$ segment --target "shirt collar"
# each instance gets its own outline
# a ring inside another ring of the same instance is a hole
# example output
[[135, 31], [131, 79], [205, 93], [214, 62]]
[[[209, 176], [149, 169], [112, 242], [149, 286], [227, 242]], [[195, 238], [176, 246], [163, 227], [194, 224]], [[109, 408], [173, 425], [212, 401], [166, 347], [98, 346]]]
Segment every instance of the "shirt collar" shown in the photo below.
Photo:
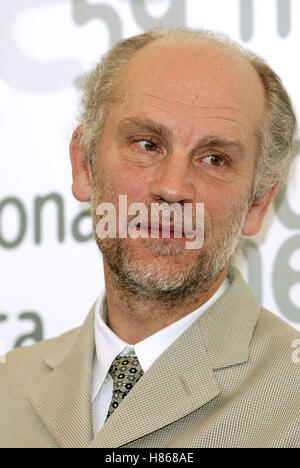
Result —
[[97, 301], [95, 307], [95, 337], [96, 353], [94, 361], [93, 377], [92, 400], [94, 400], [101, 387], [113, 361], [123, 350], [129, 346], [129, 345], [116, 335], [107, 325], [106, 306], [105, 308], [106, 300], [105, 292], [102, 292]]
[[93, 366], [92, 402], [95, 399], [103, 383], [113, 361], [119, 354], [126, 355], [135, 354], [139, 361], [144, 372], [146, 372], [156, 359], [190, 326], [225, 292], [228, 286], [228, 280], [226, 279], [209, 300], [198, 308], [184, 317], [150, 336], [135, 345], [130, 345], [117, 336], [107, 325], [106, 296], [103, 290], [96, 303], [95, 310], [95, 335], [96, 353]]

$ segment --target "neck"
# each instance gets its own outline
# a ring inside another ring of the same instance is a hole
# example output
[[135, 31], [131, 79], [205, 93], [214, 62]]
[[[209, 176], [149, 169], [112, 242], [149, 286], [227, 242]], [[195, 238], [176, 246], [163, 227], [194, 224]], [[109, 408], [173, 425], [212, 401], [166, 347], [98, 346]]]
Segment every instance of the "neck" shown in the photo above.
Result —
[[111, 330], [124, 341], [129, 344], [133, 345], [139, 342], [187, 315], [208, 301], [219, 288], [225, 279], [228, 269], [228, 265], [212, 279], [206, 283], [204, 288], [197, 290], [189, 296], [179, 300], [171, 300], [167, 301], [146, 299], [133, 293], [120, 284], [105, 262], [104, 263], [104, 268], [106, 291], [106, 296], [108, 311], [108, 325]]

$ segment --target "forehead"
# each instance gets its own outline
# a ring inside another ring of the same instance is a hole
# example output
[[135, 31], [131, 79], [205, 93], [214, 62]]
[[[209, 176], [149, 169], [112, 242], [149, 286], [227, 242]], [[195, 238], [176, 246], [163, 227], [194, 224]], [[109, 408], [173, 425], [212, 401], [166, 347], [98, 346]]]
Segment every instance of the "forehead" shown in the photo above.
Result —
[[265, 106], [264, 89], [258, 74], [247, 60], [228, 46], [209, 42], [173, 40], [159, 40], [146, 46], [139, 50], [135, 54], [122, 69], [117, 81], [118, 99], [120, 115], [151, 112], [175, 118], [189, 124], [195, 122], [198, 126], [199, 120], [204, 119], [209, 123], [209, 118], [214, 125], [214, 119], [221, 120], [225, 126], [237, 126], [244, 129], [245, 135], [259, 127], [263, 118]]

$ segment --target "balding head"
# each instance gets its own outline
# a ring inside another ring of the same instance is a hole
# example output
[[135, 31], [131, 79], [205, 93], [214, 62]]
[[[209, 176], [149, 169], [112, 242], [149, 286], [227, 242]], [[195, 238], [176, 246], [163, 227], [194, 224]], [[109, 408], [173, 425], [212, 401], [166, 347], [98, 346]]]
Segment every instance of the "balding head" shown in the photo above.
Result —
[[[232, 118], [231, 113], [242, 115], [242, 119], [239, 123], [244, 127], [237, 130], [246, 133], [248, 139], [255, 138], [263, 123], [266, 108], [264, 87], [258, 73], [246, 57], [231, 46], [206, 37], [183, 38], [179, 43], [178, 37], [171, 36], [153, 41], [137, 51], [122, 68], [115, 82], [115, 101], [118, 106], [122, 102], [135, 102], [139, 98], [143, 102], [149, 98], [165, 100], [173, 105], [174, 112], [181, 111], [180, 104], [184, 105], [191, 116], [196, 116], [197, 110], [206, 108], [213, 118], [218, 116], [218, 112], [225, 112], [224, 118]], [[136, 95], [137, 86], [141, 94]]]
[[[203, 86], [198, 89], [204, 93], [205, 75], [205, 66], [209, 66], [211, 74], [214, 66], [214, 78], [228, 76], [228, 93], [234, 92], [236, 96], [240, 95], [242, 102], [248, 101], [253, 117], [256, 111], [257, 123], [265, 105], [265, 117], [259, 126], [258, 141], [257, 175], [253, 188], [253, 195], [258, 198], [271, 186], [275, 184], [279, 177], [285, 183], [293, 153], [296, 121], [290, 100], [278, 77], [263, 60], [227, 38], [210, 32], [179, 29], [157, 28], [140, 35], [120, 41], [103, 59], [95, 69], [86, 78], [83, 88], [83, 110], [80, 121], [82, 141], [88, 159], [93, 166], [98, 147], [106, 109], [113, 98], [118, 98], [117, 90], [124, 90], [123, 71], [130, 69], [130, 63], [141, 59], [146, 50], [154, 56], [154, 50], [159, 61], [153, 62], [152, 71], [145, 76], [145, 83], [152, 80], [152, 74], [164, 69], [166, 57], [164, 51], [169, 50], [168, 61], [172, 60], [170, 52], [173, 47], [175, 54], [175, 68], [185, 73], [185, 78], [187, 85], [192, 79], [190, 61], [191, 57], [199, 63], [202, 56], [202, 70]], [[249, 98], [257, 89], [260, 105], [256, 110]], [[131, 82], [126, 92], [135, 84], [136, 76], [131, 74]], [[143, 74], [141, 68], [138, 73]], [[231, 82], [230, 77], [235, 78]]]

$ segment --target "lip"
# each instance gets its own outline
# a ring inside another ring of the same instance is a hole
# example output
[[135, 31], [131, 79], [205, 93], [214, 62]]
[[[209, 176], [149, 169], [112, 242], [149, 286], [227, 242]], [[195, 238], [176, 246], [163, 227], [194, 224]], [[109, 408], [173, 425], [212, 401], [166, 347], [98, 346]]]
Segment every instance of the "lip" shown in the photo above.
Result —
[[[160, 223], [158, 228], [157, 230], [156, 226], [152, 226], [152, 231], [151, 228], [151, 223], [147, 224], [140, 223], [138, 226], [139, 226], [140, 230], [145, 231], [143, 232], [148, 232], [150, 238], [161, 239], [174, 239], [179, 240], [183, 239], [185, 240], [189, 239], [185, 236], [188, 236], [190, 238], [196, 234], [189, 231], [187, 232], [183, 231], [181, 226], [171, 225], [164, 225]], [[169, 237], [163, 236], [163, 228], [168, 235], [169, 231], [170, 233]], [[179, 237], [175, 237], [176, 234]]]

